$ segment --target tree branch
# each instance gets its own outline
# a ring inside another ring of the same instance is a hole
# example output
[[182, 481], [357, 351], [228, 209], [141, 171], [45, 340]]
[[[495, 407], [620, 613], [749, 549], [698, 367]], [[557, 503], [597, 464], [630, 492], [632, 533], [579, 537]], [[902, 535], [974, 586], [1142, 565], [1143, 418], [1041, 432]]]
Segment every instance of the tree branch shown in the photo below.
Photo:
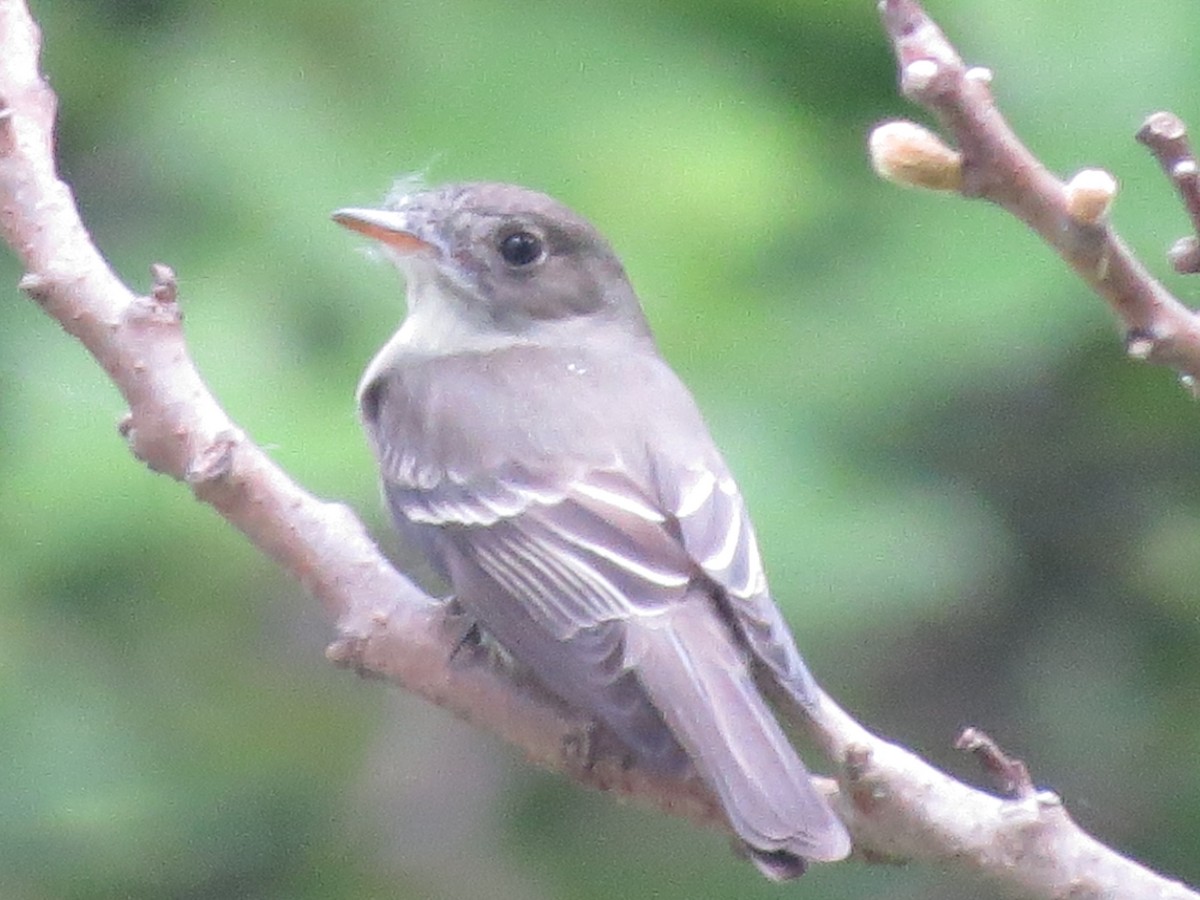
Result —
[[[67, 187], [56, 176], [53, 157], [54, 96], [38, 73], [38, 33], [22, 0], [0, 0], [0, 232], [27, 269], [20, 286], [93, 355], [127, 400], [130, 411], [119, 427], [135, 455], [153, 469], [188, 484], [197, 498], [210, 505], [320, 599], [338, 629], [327, 655], [337, 664], [384, 678], [439, 704], [521, 748], [532, 761], [593, 787], [636, 796], [663, 810], [711, 826], [726, 827], [714, 798], [697, 781], [656, 778], [592, 751], [590, 726], [539, 688], [493, 666], [479, 648], [459, 648], [462, 622], [388, 565], [347, 507], [318, 500], [299, 488], [232, 422], [202, 382], [184, 343], [173, 275], [167, 267], [154, 266], [152, 293], [140, 297], [119, 282], [89, 238]], [[1054, 794], [1024, 789], [1016, 799], [1002, 799], [956, 782], [906, 750], [872, 735], [824, 694], [806, 724], [839, 768], [840, 785], [822, 782], [850, 827], [861, 858], [954, 862], [1030, 897], [1174, 897], [1199, 896], [1124, 859], [1077, 829]], [[1170, 356], [1176, 344], [1156, 330], [1154, 355]], [[988, 179], [973, 175], [967, 181], [982, 191]], [[1105, 236], [1101, 255], [1115, 252]], [[1004, 757], [993, 744], [990, 758]]]
[[[1117, 189], [1116, 180], [1101, 170], [1083, 170], [1066, 182], [1060, 181], [1024, 146], [995, 106], [990, 87], [992, 72], [979, 67], [969, 67], [916, 0], [882, 0], [879, 7], [899, 65], [900, 87], [905, 96], [934, 113], [957, 144], [957, 153], [941, 145], [939, 139], [910, 122], [881, 124], [871, 137], [872, 162], [882, 175], [905, 184], [954, 190], [998, 204], [1025, 223], [1071, 266], [1092, 289], [1109, 303], [1126, 328], [1126, 349], [1131, 357], [1172, 367], [1188, 378], [1188, 385], [1200, 384], [1200, 319], [1148, 272], [1111, 227], [1108, 214]], [[932, 145], [937, 152], [922, 149]]]
[[1191, 148], [1184, 122], [1171, 112], [1156, 112], [1148, 117], [1137, 133], [1137, 139], [1150, 149], [1175, 187], [1192, 223], [1194, 234], [1178, 240], [1168, 252], [1168, 256], [1176, 271], [1182, 274], [1200, 273], [1200, 179], [1200, 168]]

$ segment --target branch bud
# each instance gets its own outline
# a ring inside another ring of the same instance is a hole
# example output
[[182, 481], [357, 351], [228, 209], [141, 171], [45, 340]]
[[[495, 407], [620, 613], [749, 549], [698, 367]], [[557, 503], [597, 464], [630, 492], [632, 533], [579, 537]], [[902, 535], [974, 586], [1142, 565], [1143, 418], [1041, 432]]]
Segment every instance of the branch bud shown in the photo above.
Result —
[[993, 72], [989, 68], [981, 66], [973, 66], [964, 73], [964, 78], [969, 81], [977, 82], [986, 85], [990, 85], [993, 79]]
[[1200, 242], [1194, 234], [1177, 239], [1167, 251], [1167, 257], [1175, 271], [1181, 274], [1194, 274], [1200, 271]]
[[910, 121], [900, 120], [882, 123], [870, 133], [868, 145], [872, 166], [881, 177], [900, 185], [943, 191], [958, 191], [962, 184], [962, 155], [948, 146], [936, 134]]
[[924, 58], [911, 61], [903, 67], [901, 74], [901, 90], [906, 96], [913, 97], [919, 95], [928, 89], [941, 72], [941, 67], [936, 60], [929, 58]]
[[1132, 328], [1125, 336], [1125, 349], [1130, 358], [1140, 361], [1148, 361], [1154, 352], [1158, 341], [1158, 335], [1151, 329]]
[[1102, 169], [1084, 169], [1071, 178], [1066, 187], [1066, 212], [1073, 221], [1082, 225], [1098, 225], [1107, 217], [1117, 192], [1117, 182], [1112, 175]]

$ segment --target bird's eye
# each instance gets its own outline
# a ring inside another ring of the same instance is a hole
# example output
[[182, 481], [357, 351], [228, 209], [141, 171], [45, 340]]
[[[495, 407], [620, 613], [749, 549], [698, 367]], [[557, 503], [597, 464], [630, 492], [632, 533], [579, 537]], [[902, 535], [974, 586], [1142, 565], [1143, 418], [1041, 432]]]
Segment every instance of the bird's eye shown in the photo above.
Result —
[[529, 230], [520, 230], [508, 234], [501, 239], [498, 246], [499, 251], [505, 262], [514, 267], [523, 267], [539, 261], [544, 255], [544, 244], [542, 238]]

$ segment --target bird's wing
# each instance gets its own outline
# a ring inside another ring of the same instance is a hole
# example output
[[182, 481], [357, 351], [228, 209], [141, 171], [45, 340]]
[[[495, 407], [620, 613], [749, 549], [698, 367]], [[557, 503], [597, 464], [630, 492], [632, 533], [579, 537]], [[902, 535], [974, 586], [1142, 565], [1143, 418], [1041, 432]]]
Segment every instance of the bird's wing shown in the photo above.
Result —
[[785, 620], [770, 595], [754, 530], [743, 498], [734, 479], [714, 450], [709, 457], [689, 464], [662, 467], [658, 480], [661, 502], [677, 525], [681, 542], [691, 559], [728, 597], [727, 610], [753, 652], [794, 700], [808, 709], [815, 701], [816, 686], [800, 655]]
[[[651, 609], [679, 596], [689, 580], [703, 573], [728, 599], [727, 610], [746, 642], [778, 682], [801, 706], [811, 707], [816, 689], [787, 625], [769, 593], [755, 534], [741, 493], [718, 452], [706, 441], [683, 442], [687, 461], [657, 456], [651, 448], [652, 487], [647, 489], [615, 467], [582, 469], [571, 472], [535, 473], [516, 467], [468, 479], [433, 469], [386, 445], [378, 447], [390, 504], [398, 517], [411, 522], [471, 530], [459, 536], [497, 580], [528, 602], [546, 625], [560, 638], [599, 622]], [[544, 574], [534, 579], [529, 569], [538, 560]], [[563, 594], [564, 578], [573, 586]], [[671, 447], [670, 440], [655, 445]]]
[[551, 476], [511, 466], [501, 473], [476, 478], [464, 484], [447, 477], [434, 484], [393, 476], [385, 481], [385, 491], [394, 512], [413, 524], [436, 526], [459, 552], [481, 567], [505, 592], [521, 600], [535, 620], [561, 641], [600, 623], [652, 614], [661, 606], [682, 597], [696, 572], [691, 559], [667, 526], [668, 518], [630, 480], [614, 470], [593, 470]]
[[567, 702], [605, 722], [642, 763], [658, 771], [678, 771], [687, 758], [628, 655], [627, 634], [685, 599], [696, 570], [660, 511], [624, 477], [613, 471], [534, 473], [512, 466], [502, 471], [463, 482], [447, 476], [438, 481], [401, 480], [399, 470], [385, 471], [385, 493], [395, 516], [424, 529], [464, 608], [516, 659]]

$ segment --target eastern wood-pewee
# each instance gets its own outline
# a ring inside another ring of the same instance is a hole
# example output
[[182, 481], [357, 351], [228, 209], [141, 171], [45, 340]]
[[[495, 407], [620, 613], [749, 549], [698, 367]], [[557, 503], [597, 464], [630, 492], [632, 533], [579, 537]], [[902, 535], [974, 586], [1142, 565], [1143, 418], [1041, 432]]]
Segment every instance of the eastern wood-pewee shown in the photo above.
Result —
[[415, 540], [450, 583], [463, 610], [548, 688], [610, 729], [643, 767], [681, 774], [689, 763], [717, 795], [734, 830], [764, 874], [777, 879], [802, 874], [806, 860], [838, 860], [849, 853], [849, 836], [822, 797], [756, 686], [755, 677], [767, 678], [803, 709], [815, 703], [815, 685], [769, 592], [746, 505], [689, 392], [659, 355], [633, 288], [610, 245], [588, 222], [544, 194], [509, 185], [473, 182], [393, 196], [383, 209], [340, 209], [335, 221], [379, 241], [407, 279], [408, 317], [367, 368], [358, 390], [361, 415], [379, 463], [386, 499], [398, 528]]

